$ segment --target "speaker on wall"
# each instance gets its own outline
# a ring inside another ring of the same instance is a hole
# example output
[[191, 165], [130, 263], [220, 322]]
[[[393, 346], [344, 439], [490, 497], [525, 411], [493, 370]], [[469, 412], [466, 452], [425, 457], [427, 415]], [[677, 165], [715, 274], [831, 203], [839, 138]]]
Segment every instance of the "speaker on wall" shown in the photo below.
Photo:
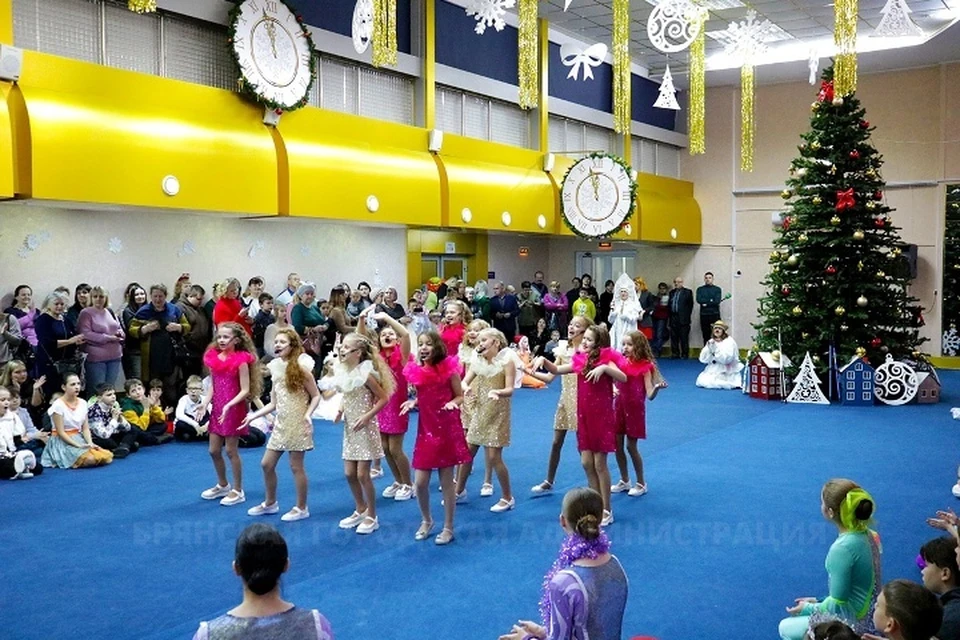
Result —
[[428, 151], [436, 153], [441, 150], [443, 141], [443, 131], [438, 129], [433, 129], [428, 132]]
[[7, 45], [0, 45], [0, 80], [15, 82], [19, 80], [22, 69], [23, 59], [23, 51], [19, 48]]

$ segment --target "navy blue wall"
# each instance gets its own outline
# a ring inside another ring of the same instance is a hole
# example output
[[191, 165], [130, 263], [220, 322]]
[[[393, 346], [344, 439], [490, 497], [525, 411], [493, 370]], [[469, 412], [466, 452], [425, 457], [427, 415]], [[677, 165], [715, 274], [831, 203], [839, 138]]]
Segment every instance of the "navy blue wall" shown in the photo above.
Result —
[[[287, 0], [288, 4], [297, 11], [308, 25], [350, 37], [352, 33], [352, 20], [355, 2], [346, 0]], [[407, 54], [411, 54], [411, 0], [397, 0], [397, 22], [398, 30], [397, 37], [398, 51]]]
[[670, 109], [663, 109], [652, 107], [659, 94], [659, 83], [633, 74], [632, 78], [631, 101], [632, 119], [635, 121], [670, 130], [675, 130], [677, 112]]
[[436, 62], [445, 65], [518, 86], [518, 34], [516, 29], [508, 25], [500, 32], [489, 26], [483, 35], [476, 34], [474, 30], [477, 23], [473, 17], [466, 14], [463, 8], [440, 0], [436, 6]]

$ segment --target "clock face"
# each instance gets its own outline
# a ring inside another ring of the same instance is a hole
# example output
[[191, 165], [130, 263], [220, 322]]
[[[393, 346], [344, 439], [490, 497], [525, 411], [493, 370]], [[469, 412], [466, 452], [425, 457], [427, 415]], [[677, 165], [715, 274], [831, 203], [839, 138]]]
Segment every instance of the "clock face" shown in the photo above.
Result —
[[365, 52], [368, 48], [372, 39], [373, 27], [373, 0], [357, 0], [354, 10], [352, 24], [352, 36], [353, 42], [356, 52], [361, 54]]
[[309, 35], [286, 4], [278, 0], [244, 0], [234, 18], [235, 36], [233, 42], [234, 51], [244, 80], [258, 97], [287, 109], [295, 107], [306, 96], [312, 82], [311, 63], [313, 52]]
[[576, 232], [589, 237], [603, 237], [615, 232], [632, 212], [633, 202], [632, 190], [633, 182], [626, 168], [610, 156], [596, 155], [579, 160], [568, 172], [561, 189], [561, 198], [563, 215]]

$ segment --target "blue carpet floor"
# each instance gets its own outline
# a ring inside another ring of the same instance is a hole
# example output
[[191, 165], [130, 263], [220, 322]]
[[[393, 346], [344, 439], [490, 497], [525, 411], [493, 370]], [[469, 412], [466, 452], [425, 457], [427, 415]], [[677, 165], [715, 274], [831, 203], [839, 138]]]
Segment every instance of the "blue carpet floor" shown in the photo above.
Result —
[[[822, 560], [837, 530], [819, 514], [819, 487], [829, 477], [846, 475], [862, 483], [878, 501], [877, 525], [885, 546], [884, 577], [920, 579], [914, 562], [919, 546], [937, 533], [924, 524], [925, 516], [957, 502], [950, 494], [960, 456], [960, 423], [950, 419], [949, 407], [960, 405], [960, 373], [944, 373], [943, 402], [939, 405], [861, 408], [802, 406], [752, 400], [736, 392], [696, 390], [697, 363], [664, 361], [661, 368], [671, 385], [648, 409], [648, 439], [642, 445], [650, 493], [640, 499], [614, 495], [615, 522], [609, 533], [631, 580], [624, 635], [650, 635], [665, 640], [704, 638], [774, 638], [785, 607], [797, 596], [823, 595], [827, 584]], [[197, 497], [215, 479], [204, 445], [175, 444], [141, 452], [101, 470], [49, 471], [32, 481], [0, 483], [0, 553], [4, 587], [0, 600], [0, 638], [190, 638], [199, 620], [213, 618], [240, 602], [241, 589], [230, 568], [235, 537], [251, 520], [244, 511], [262, 499], [261, 450], [243, 451], [248, 502], [231, 510]], [[412, 540], [420, 519], [415, 501], [379, 503], [381, 530], [368, 538], [337, 529], [337, 521], [353, 509], [340, 462], [340, 427], [318, 423], [315, 451], [307, 455], [312, 519], [288, 524], [271, 517], [291, 545], [291, 568], [283, 582], [284, 596], [300, 605], [319, 608], [331, 621], [338, 639], [495, 638], [520, 617], [535, 618], [541, 580], [563, 538], [556, 519], [564, 490], [584, 483], [573, 438], [567, 441], [554, 496], [531, 498], [527, 490], [543, 478], [558, 388], [522, 392], [514, 398], [513, 445], [505, 452], [519, 505], [503, 516], [488, 513], [494, 498], [477, 498], [480, 476], [471, 478], [472, 501], [457, 510], [457, 542], [445, 548]], [[280, 469], [281, 508], [292, 506], [292, 479], [283, 460]], [[435, 517], [440, 518], [439, 493], [434, 494]]]

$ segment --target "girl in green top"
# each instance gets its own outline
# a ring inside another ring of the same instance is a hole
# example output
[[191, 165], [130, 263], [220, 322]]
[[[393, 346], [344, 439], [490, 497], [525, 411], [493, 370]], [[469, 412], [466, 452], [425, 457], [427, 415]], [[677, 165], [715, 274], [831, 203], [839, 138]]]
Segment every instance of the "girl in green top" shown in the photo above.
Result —
[[786, 608], [792, 616], [781, 621], [778, 632], [783, 640], [802, 640], [811, 625], [831, 619], [840, 619], [860, 634], [873, 631], [872, 614], [881, 586], [879, 536], [867, 526], [874, 511], [873, 498], [855, 482], [845, 479], [832, 479], [824, 485], [821, 495], [821, 509], [823, 516], [838, 527], [839, 534], [828, 552], [825, 564], [828, 575], [829, 595], [821, 600], [814, 598], [797, 598], [794, 606]]

